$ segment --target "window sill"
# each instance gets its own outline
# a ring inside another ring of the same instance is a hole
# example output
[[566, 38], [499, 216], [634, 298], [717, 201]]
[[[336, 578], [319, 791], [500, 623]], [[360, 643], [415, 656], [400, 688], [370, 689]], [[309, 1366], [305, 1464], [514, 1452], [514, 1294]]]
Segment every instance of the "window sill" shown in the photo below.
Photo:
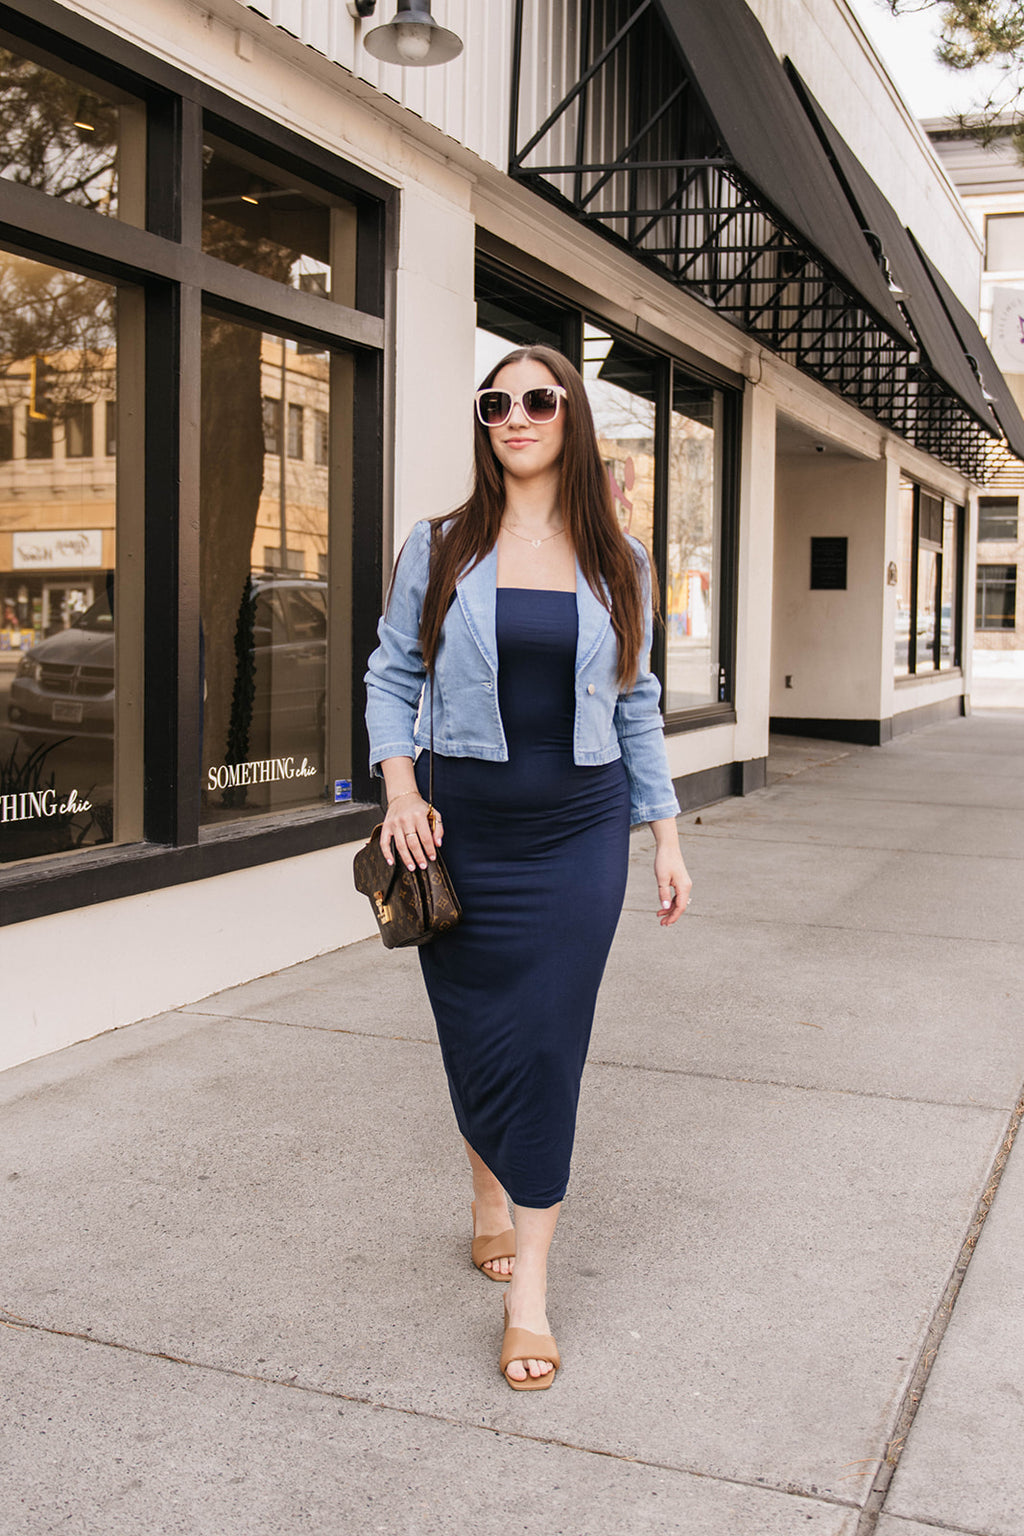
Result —
[[961, 666], [941, 668], [941, 670], [894, 678], [895, 688], [901, 689], [929, 684], [963, 676]]
[[142, 843], [111, 846], [0, 867], [0, 927], [229, 873], [363, 839], [381, 819], [378, 805], [358, 803], [339, 810], [332, 806], [239, 821], [203, 831], [199, 844], [181, 847]]
[[691, 711], [682, 711], [665, 717], [665, 734], [673, 735], [714, 726], [736, 723], [737, 717], [735, 707], [732, 703], [699, 706]]

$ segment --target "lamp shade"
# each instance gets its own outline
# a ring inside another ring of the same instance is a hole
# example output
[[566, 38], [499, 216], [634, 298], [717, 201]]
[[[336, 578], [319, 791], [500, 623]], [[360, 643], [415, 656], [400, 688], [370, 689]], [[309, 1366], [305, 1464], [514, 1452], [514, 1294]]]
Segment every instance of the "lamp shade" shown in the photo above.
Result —
[[420, 67], [449, 62], [462, 52], [463, 41], [453, 32], [440, 26], [432, 17], [429, 0], [397, 0], [396, 15], [390, 23], [373, 29], [364, 39], [364, 46], [372, 56], [384, 62], [405, 66]]

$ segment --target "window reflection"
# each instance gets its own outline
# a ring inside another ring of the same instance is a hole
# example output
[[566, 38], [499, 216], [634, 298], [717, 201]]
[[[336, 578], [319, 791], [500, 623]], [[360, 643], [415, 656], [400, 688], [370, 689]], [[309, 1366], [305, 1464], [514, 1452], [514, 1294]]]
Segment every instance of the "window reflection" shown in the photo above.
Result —
[[[201, 605], [204, 676], [202, 819], [206, 824], [323, 800], [326, 785], [327, 583], [329, 466], [302, 423], [319, 411], [327, 421], [331, 391], [330, 354], [208, 314], [204, 319], [201, 541]], [[286, 441], [282, 444], [281, 421], [288, 422]]]
[[958, 640], [958, 615], [956, 609], [956, 590], [959, 559], [958, 538], [960, 511], [952, 502], [946, 502], [944, 506], [942, 560], [942, 586], [940, 616], [940, 664], [943, 668], [955, 666], [957, 662]]
[[935, 671], [935, 647], [937, 627], [936, 595], [938, 572], [938, 558], [934, 550], [920, 547], [918, 558], [918, 596], [916, 662], [916, 673]]
[[914, 548], [914, 505], [915, 487], [911, 482], [901, 481], [898, 519], [896, 564], [897, 568], [894, 671], [896, 677], [908, 675], [910, 670], [910, 640], [914, 619], [912, 599]]
[[721, 393], [676, 371], [674, 382], [669, 445], [669, 490], [666, 591], [666, 672], [665, 705], [667, 713], [719, 700], [719, 601], [716, 553], [719, 543], [719, 457], [721, 449]]
[[145, 114], [142, 102], [65, 65], [60, 73], [33, 57], [30, 49], [3, 35], [0, 49], [0, 175], [69, 202], [142, 227], [145, 221]]
[[584, 326], [583, 375], [594, 418], [599, 447], [612, 490], [613, 501], [623, 530], [641, 539], [653, 561], [653, 532], [655, 481], [654, 439], [655, 435], [656, 359], [590, 325]]
[[203, 204], [202, 247], [209, 255], [282, 283], [353, 307], [355, 300], [356, 208], [344, 200], [320, 195], [239, 149], [209, 136], [203, 147]]
[[0, 861], [36, 857], [113, 840], [115, 717], [114, 595], [116, 486], [114, 461], [96, 456], [91, 424], [95, 408], [115, 407], [116, 295], [113, 287], [52, 267], [0, 252], [0, 678]]

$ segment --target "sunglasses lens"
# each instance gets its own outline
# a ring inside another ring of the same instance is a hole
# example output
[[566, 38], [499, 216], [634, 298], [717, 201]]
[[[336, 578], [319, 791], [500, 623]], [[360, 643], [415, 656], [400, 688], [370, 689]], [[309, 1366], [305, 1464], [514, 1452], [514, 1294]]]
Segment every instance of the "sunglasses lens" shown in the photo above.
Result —
[[548, 387], [538, 387], [525, 392], [523, 396], [523, 408], [529, 419], [537, 424], [551, 422], [557, 414], [559, 404], [559, 396], [555, 389]]
[[502, 425], [511, 413], [512, 403], [509, 393], [501, 390], [489, 390], [481, 393], [478, 397], [477, 405], [479, 418], [482, 424], [488, 427]]

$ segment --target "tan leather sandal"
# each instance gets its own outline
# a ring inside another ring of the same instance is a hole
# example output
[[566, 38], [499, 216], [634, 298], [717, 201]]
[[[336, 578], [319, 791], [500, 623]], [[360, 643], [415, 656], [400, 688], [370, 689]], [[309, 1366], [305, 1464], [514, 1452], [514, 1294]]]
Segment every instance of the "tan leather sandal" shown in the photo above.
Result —
[[[511, 1228], [497, 1235], [474, 1237], [471, 1246], [471, 1256], [473, 1264], [490, 1280], [501, 1282], [508, 1282], [512, 1275], [495, 1272], [483, 1267], [487, 1262], [503, 1258], [515, 1257], [516, 1250], [515, 1231]], [[471, 1207], [475, 1221], [475, 1201]]]
[[[499, 1368], [508, 1386], [515, 1390], [543, 1390], [551, 1385], [561, 1364], [558, 1348], [554, 1336], [536, 1334], [528, 1330], [509, 1326], [507, 1306], [505, 1312], [505, 1330]], [[550, 1371], [539, 1377], [526, 1376], [522, 1382], [507, 1376], [507, 1366], [516, 1361], [524, 1362], [529, 1359], [550, 1361], [553, 1367]]]

